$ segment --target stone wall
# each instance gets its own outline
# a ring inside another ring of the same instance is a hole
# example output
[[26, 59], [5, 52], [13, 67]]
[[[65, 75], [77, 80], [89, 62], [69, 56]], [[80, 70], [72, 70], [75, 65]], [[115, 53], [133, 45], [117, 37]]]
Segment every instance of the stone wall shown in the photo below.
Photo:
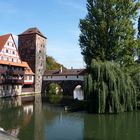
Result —
[[45, 71], [46, 67], [46, 47], [45, 49], [46, 43], [46, 39], [38, 35], [36, 35], [36, 54], [35, 63], [36, 61], [35, 66], [35, 92], [41, 92], [42, 82], [42, 77]]
[[45, 49], [46, 43], [46, 38], [43, 37], [39, 35], [34, 33], [35, 34], [29, 34], [19, 35], [19, 44], [18, 42], [19, 48], [18, 46], [20, 56], [21, 56], [22, 61], [27, 61], [32, 70], [35, 74], [35, 92], [37, 92], [37, 93], [41, 92], [42, 81], [42, 77], [46, 68], [46, 47]]
[[35, 63], [36, 47], [36, 35], [34, 34], [28, 34], [30, 35], [25, 35], [19, 36], [18, 41], [18, 48], [19, 54], [21, 58], [22, 62], [23, 61], [29, 62], [28, 63], [33, 72], [35, 73]]

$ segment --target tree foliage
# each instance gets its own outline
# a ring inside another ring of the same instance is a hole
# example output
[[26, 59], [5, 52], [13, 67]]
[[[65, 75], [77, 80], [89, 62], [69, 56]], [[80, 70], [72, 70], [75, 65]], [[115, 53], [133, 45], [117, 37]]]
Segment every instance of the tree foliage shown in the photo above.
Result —
[[49, 70], [53, 70], [60, 69], [61, 65], [65, 70], [65, 67], [61, 64], [57, 62], [56, 61], [53, 57], [49, 56], [46, 56], [46, 69]]
[[49, 100], [51, 103], [60, 103], [63, 97], [63, 92], [62, 94], [61, 87], [60, 86], [54, 83], [53, 83], [49, 85], [47, 89], [47, 92]]
[[[89, 101], [89, 109], [93, 112], [100, 113], [104, 113], [106, 112], [111, 113], [115, 113], [127, 111], [132, 111], [136, 106], [136, 91], [139, 91], [135, 87], [140, 85], [136, 82], [140, 80], [137, 77], [135, 69], [132, 69], [135, 71], [127, 71], [126, 69], [134, 66], [135, 62], [134, 61], [135, 52], [139, 49], [139, 42], [136, 37], [136, 31], [134, 28], [134, 23], [137, 17], [139, 6], [140, 8], [140, 1], [138, 0], [87, 0], [87, 14], [85, 18], [80, 20], [80, 28], [81, 32], [79, 40], [83, 56], [89, 72], [88, 76], [85, 79], [85, 87], [87, 93], [87, 98]], [[140, 30], [140, 24], [139, 27]]]
[[92, 59], [99, 59], [103, 61], [107, 60], [110, 61], [115, 61], [121, 64], [126, 65], [131, 65], [134, 61], [134, 54], [135, 56], [134, 50], [138, 47], [137, 42], [134, 38], [135, 38], [135, 30], [133, 26], [137, 15], [137, 11], [139, 7], [139, 0], [134, 2], [135, 1], [129, 0], [87, 0], [87, 10], [88, 12], [85, 18], [80, 20], [80, 28], [81, 32], [79, 42], [80, 40], [80, 44], [84, 58], [88, 68], [90, 66]]
[[137, 34], [138, 42], [138, 47], [136, 51], [136, 54], [138, 58], [137, 59], [137, 60], [140, 64], [140, 17], [139, 15], [138, 22], [138, 36]]
[[136, 92], [135, 87], [129, 75], [128, 75], [121, 70], [120, 66], [116, 63], [105, 61], [105, 62], [94, 60], [93, 59], [91, 66], [92, 70], [89, 75], [85, 78], [85, 87], [87, 94], [88, 92], [87, 96], [89, 101], [89, 110], [90, 112], [99, 113], [117, 113], [127, 111], [131, 111], [135, 109], [136, 107]]

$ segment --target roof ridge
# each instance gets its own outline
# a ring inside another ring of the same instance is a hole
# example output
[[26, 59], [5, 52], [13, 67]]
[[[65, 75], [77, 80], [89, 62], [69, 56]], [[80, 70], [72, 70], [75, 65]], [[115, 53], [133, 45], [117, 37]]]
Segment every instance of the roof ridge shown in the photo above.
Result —
[[40, 30], [36, 27], [33, 27], [29, 28], [17, 36], [32, 34], [37, 34], [45, 38], [46, 38]]

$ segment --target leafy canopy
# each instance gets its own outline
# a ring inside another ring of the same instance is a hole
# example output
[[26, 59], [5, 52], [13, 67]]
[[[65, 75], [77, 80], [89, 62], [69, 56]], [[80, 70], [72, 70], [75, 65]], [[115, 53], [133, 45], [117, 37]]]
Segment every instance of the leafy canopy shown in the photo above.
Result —
[[134, 21], [136, 20], [137, 14], [138, 9], [140, 5], [139, 0], [135, 1], [131, 0], [87, 0], [87, 10], [88, 12], [85, 18], [80, 20], [80, 28], [81, 32], [79, 41], [84, 59], [87, 65], [87, 67], [90, 66], [92, 59], [99, 59], [103, 61], [107, 60], [110, 61], [114, 61], [118, 62], [122, 65], [131, 65], [134, 61], [134, 55], [135, 55], [134, 51], [138, 46], [135, 37]]

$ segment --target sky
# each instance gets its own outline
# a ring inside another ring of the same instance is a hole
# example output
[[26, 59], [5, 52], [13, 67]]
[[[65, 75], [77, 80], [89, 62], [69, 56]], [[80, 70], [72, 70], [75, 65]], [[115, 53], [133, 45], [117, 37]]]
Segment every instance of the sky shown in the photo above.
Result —
[[[85, 17], [87, 12], [86, 9], [86, 0], [0, 0], [0, 35], [11, 33], [14, 35], [18, 35], [29, 28], [33, 27], [37, 27], [47, 38], [46, 53], [51, 56], [57, 61], [62, 64], [66, 67], [69, 68], [73, 67], [74, 68], [82, 68], [85, 66], [82, 55], [81, 54], [81, 50], [79, 44], [79, 36], [80, 32], [79, 25], [79, 20], [84, 18]], [[16, 36], [14, 37], [17, 38]]]

